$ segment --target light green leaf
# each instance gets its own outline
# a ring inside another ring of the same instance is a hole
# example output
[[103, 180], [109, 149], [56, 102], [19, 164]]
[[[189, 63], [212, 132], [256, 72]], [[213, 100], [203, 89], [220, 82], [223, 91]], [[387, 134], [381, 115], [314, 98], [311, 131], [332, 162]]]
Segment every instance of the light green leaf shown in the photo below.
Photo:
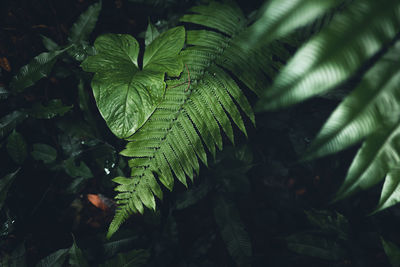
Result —
[[28, 111], [28, 114], [33, 117], [39, 119], [49, 119], [53, 118], [57, 116], [62, 116], [73, 108], [73, 106], [64, 106], [60, 99], [55, 99], [50, 101], [49, 102], [46, 107], [45, 105], [44, 107], [41, 103], [35, 103], [32, 108], [32, 109]]
[[348, 5], [346, 10], [336, 15], [332, 20], [329, 25], [316, 35], [301, 48], [282, 70], [274, 82], [273, 86], [265, 91], [256, 107], [259, 111], [275, 109], [298, 103], [318, 94], [325, 92], [339, 85], [353, 75], [363, 64], [380, 50], [391, 42], [398, 32], [400, 25], [400, 2], [396, 0], [388, 0], [383, 6], [379, 1], [371, 0], [353, 1]]
[[102, 267], [114, 267], [118, 266], [129, 267], [138, 267], [145, 266], [145, 263], [146, 265], [150, 256], [150, 255], [149, 251], [142, 249], [137, 249], [139, 250], [134, 250], [124, 253], [120, 253], [116, 256], [111, 259], [100, 265]]
[[85, 258], [81, 249], [76, 245], [75, 238], [73, 238], [73, 243], [70, 249], [69, 250], [69, 262], [70, 266], [75, 267], [84, 267], [89, 266], [88, 263]]
[[9, 136], [7, 140], [7, 144], [6, 146], [8, 153], [15, 163], [16, 163], [21, 165], [25, 160], [27, 156], [27, 145], [22, 135], [14, 130]]
[[60, 249], [49, 255], [37, 263], [36, 267], [63, 267], [68, 255], [70, 249], [66, 248], [67, 249]]
[[396, 169], [391, 170], [386, 176], [384, 184], [382, 189], [380, 198], [378, 206], [374, 212], [372, 213], [375, 213], [382, 210], [390, 207], [400, 202], [400, 169]]
[[149, 23], [147, 29], [145, 33], [145, 44], [146, 48], [150, 43], [152, 43], [154, 39], [156, 39], [159, 35], [160, 34], [155, 26], [149, 21]]
[[71, 43], [80, 43], [83, 41], [87, 41], [89, 37], [89, 36], [95, 27], [99, 15], [102, 7], [102, 3], [101, 1], [97, 3], [92, 5], [83, 13], [82, 13], [78, 19], [73, 25], [70, 30], [70, 34], [69, 38], [68, 38]]
[[52, 147], [46, 144], [36, 143], [37, 144], [33, 144], [33, 150], [31, 153], [32, 157], [36, 160], [41, 160], [45, 163], [49, 163], [54, 162], [57, 157], [57, 150]]
[[8, 191], [12, 183], [16, 177], [20, 169], [17, 169], [15, 172], [7, 174], [0, 180], [0, 210], [1, 210], [3, 206], [7, 196]]
[[112, 132], [119, 138], [126, 138], [130, 136], [146, 122], [162, 99], [164, 94], [165, 88], [164, 76], [166, 71], [170, 74], [179, 75], [183, 68], [182, 63], [176, 56], [182, 48], [184, 40], [184, 27], [178, 27], [163, 33], [148, 46], [144, 55], [144, 70], [139, 70], [138, 63], [139, 45], [135, 38], [128, 35], [107, 34], [97, 38], [94, 44], [98, 55], [88, 57], [82, 64], [83, 70], [95, 73], [92, 84], [95, 99], [100, 112]]
[[240, 44], [246, 49], [253, 48], [256, 46], [264, 46], [272, 41], [284, 36], [301, 27], [306, 25], [321, 16], [331, 8], [341, 3], [343, 1], [335, 0], [326, 0], [322, 1], [318, 0], [273, 0], [271, 1], [267, 1], [262, 8], [261, 17], [253, 24], [248, 29], [245, 35], [244, 41]]
[[20, 123], [27, 117], [25, 112], [19, 111], [17, 110], [5, 116], [0, 119], [0, 139], [1, 139], [7, 135], [10, 132]]
[[384, 127], [368, 137], [357, 153], [349, 169], [344, 182], [338, 192], [335, 200], [341, 199], [360, 190], [369, 188], [381, 181], [386, 176], [384, 175], [397, 167], [400, 163], [400, 158], [399, 154], [400, 148], [400, 125], [397, 123], [393, 123], [393, 125]]
[[18, 92], [22, 92], [24, 89], [33, 85], [39, 80], [44, 77], [47, 77], [51, 71], [53, 66], [57, 59], [66, 49], [60, 50], [42, 53], [32, 59], [29, 64], [22, 67], [17, 74], [12, 79], [10, 83], [11, 90]]

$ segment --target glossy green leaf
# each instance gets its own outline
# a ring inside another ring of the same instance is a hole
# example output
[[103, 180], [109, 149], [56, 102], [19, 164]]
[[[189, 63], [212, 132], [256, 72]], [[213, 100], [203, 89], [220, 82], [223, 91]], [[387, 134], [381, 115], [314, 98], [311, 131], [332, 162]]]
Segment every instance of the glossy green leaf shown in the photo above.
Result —
[[382, 245], [392, 267], [400, 267], [400, 248], [395, 244], [389, 241], [384, 240], [381, 236], [381, 239]]
[[177, 56], [183, 46], [184, 38], [184, 27], [176, 27], [160, 35], [146, 48], [144, 55], [144, 68], [140, 70], [138, 64], [139, 44], [134, 38], [128, 35], [107, 34], [97, 38], [94, 45], [98, 53], [94, 56], [88, 57], [82, 64], [83, 70], [96, 73], [92, 81], [92, 86], [97, 105], [101, 114], [114, 134], [120, 138], [126, 138], [130, 136], [146, 122], [162, 99], [165, 89], [164, 76], [166, 71], [169, 75], [179, 75], [182, 70], [182, 63]]
[[282, 70], [274, 82], [273, 86], [265, 91], [256, 107], [259, 111], [268, 110], [284, 107], [300, 102], [331, 89], [345, 81], [355, 73], [366, 61], [391, 42], [398, 32], [400, 25], [400, 2], [396, 0], [388, 0], [383, 6], [380, 2], [373, 0], [353, 1], [347, 6], [346, 10], [336, 15], [327, 27], [300, 48], [295, 55]]
[[27, 156], [27, 145], [22, 135], [14, 130], [9, 136], [7, 140], [6, 148], [8, 153], [15, 163], [19, 164], [20, 165], [24, 162]]
[[28, 110], [28, 114], [33, 117], [39, 119], [51, 119], [57, 116], [62, 116], [73, 108], [73, 106], [67, 106], [62, 103], [60, 99], [55, 99], [48, 102], [47, 105], [43, 105], [40, 103], [35, 103], [32, 108], [32, 109]]
[[89, 265], [83, 254], [82, 250], [78, 247], [75, 241], [75, 238], [73, 238], [73, 243], [70, 249], [69, 250], [69, 263], [71, 267], [85, 267], [89, 266]]
[[1, 210], [3, 206], [7, 196], [8, 191], [10, 187], [17, 175], [20, 169], [17, 169], [15, 172], [11, 173], [10, 173], [6, 175], [0, 179], [0, 210]]
[[327, 0], [323, 1], [317, 0], [274, 0], [270, 1], [267, 1], [261, 9], [261, 15], [255, 23], [248, 29], [244, 38], [241, 44], [244, 48], [248, 49], [257, 46], [265, 45], [279, 38], [284, 36], [301, 27], [306, 25], [321, 16], [331, 8], [341, 3], [343, 1], [335, 0]]
[[146, 48], [151, 42], [152, 44], [153, 40], [157, 38], [160, 34], [155, 26], [149, 21], [149, 23], [147, 29], [145, 33], [145, 44]]
[[114, 267], [118, 266], [131, 267], [141, 267], [146, 265], [150, 257], [150, 255], [149, 251], [141, 249], [137, 249], [139, 250], [134, 250], [124, 253], [120, 253], [116, 256], [111, 259], [100, 265], [102, 267]]
[[84, 13], [82, 13], [78, 19], [73, 25], [70, 30], [70, 34], [69, 38], [68, 38], [71, 43], [80, 43], [83, 41], [87, 41], [89, 37], [89, 36], [94, 29], [100, 13], [102, 7], [102, 3], [101, 1], [99, 2], [94, 4], [90, 6], [89, 7]]
[[11, 90], [18, 92], [22, 92], [24, 89], [33, 85], [39, 80], [44, 77], [47, 77], [50, 73], [53, 67], [53, 66], [57, 59], [66, 49], [60, 50], [42, 53], [32, 59], [29, 64], [22, 67], [19, 71], [12, 79], [10, 83]]
[[32, 157], [36, 160], [40, 160], [44, 162], [45, 163], [49, 163], [54, 162], [57, 157], [57, 153], [56, 149], [46, 144], [36, 143], [37, 144], [33, 144], [33, 150], [31, 153]]
[[27, 117], [25, 112], [20, 111], [16, 110], [18, 111], [13, 111], [13, 112], [5, 116], [0, 119], [0, 139], [2, 139], [4, 137], [14, 129], [20, 123]]

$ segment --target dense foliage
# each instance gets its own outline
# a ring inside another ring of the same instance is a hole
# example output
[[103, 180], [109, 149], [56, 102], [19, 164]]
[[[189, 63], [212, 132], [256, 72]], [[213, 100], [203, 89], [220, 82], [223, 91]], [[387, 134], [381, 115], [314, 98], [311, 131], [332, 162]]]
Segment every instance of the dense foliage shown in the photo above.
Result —
[[[59, 21], [56, 12], [69, 5], [61, 3], [50, 7], [56, 20], [32, 26], [49, 30], [41, 38], [41, 54], [29, 54], [30, 62], [15, 72], [14, 65], [23, 65], [23, 54], [13, 53], [6, 42], [0, 46], [1, 84], [0, 151], [4, 168], [0, 171], [1, 265], [8, 266], [299, 266], [303, 265], [358, 266], [400, 265], [397, 233], [400, 172], [397, 166], [400, 162], [398, 141], [399, 105], [399, 71], [400, 2], [389, 0], [384, 5], [374, 0], [339, 1], [269, 0], [260, 8], [256, 2], [250, 9], [233, 2], [190, 3], [186, 1], [154, 1], [146, 4], [133, 0], [76, 4], [82, 12], [74, 22]], [[17, 19], [18, 3], [5, 1], [8, 12], [3, 17], [7, 32], [0, 35], [15, 44], [19, 41], [13, 27], [21, 27]], [[118, 18], [130, 23], [125, 33]], [[372, 187], [384, 179], [383, 189]], [[373, 203], [377, 198], [380, 202], [374, 210]], [[113, 201], [113, 187], [118, 193]], [[147, 22], [143, 14], [150, 16]]]

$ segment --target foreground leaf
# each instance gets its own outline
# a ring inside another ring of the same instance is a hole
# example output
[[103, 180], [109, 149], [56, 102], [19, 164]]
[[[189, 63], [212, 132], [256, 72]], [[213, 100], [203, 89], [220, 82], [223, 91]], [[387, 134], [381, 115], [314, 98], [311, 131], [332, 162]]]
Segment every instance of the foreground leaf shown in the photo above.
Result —
[[396, 0], [387, 0], [383, 6], [379, 1], [371, 0], [353, 1], [348, 5], [346, 10], [334, 17], [330, 24], [301, 48], [283, 69], [274, 82], [273, 87], [266, 90], [257, 106], [258, 111], [269, 110], [284, 107], [303, 101], [313, 96], [324, 92], [342, 83], [350, 77], [370, 58], [381, 49], [389, 44], [397, 34], [400, 26], [400, 2]]
[[94, 44], [98, 54], [87, 58], [82, 64], [83, 70], [95, 73], [92, 84], [95, 99], [100, 112], [112, 132], [119, 138], [126, 138], [130, 136], [146, 122], [162, 99], [165, 89], [164, 76], [166, 71], [169, 75], [179, 75], [182, 70], [182, 62], [176, 57], [183, 46], [185, 33], [183, 27], [176, 27], [162, 34], [147, 47], [143, 59], [144, 70], [140, 70], [138, 64], [139, 44], [133, 37], [126, 35], [109, 34], [98, 37]]
[[159, 35], [160, 34], [155, 26], [150, 22], [149, 23], [147, 29], [145, 33], [145, 44], [146, 48], [150, 43], [152, 43], [154, 39], [156, 39]]
[[372, 213], [375, 213], [382, 210], [390, 207], [400, 202], [400, 170], [396, 168], [392, 170], [386, 175], [386, 176], [384, 184], [382, 189], [380, 198], [378, 206], [374, 212]]

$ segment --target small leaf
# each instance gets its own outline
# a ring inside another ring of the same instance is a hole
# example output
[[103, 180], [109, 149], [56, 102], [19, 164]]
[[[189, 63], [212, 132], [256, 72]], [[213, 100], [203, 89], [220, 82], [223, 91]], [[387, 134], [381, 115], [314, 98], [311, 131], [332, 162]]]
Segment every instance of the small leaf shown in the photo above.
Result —
[[1, 210], [3, 206], [7, 196], [8, 191], [12, 183], [16, 177], [20, 169], [17, 169], [15, 172], [7, 174], [0, 180], [0, 210]]
[[68, 256], [70, 249], [68, 248], [64, 249], [62, 249], [58, 250], [41, 260], [37, 263], [36, 267], [60, 267], [64, 266], [64, 264]]
[[0, 139], [1, 139], [7, 135], [10, 132], [20, 123], [26, 118], [26, 113], [17, 110], [5, 116], [0, 119]]
[[49, 51], [55, 51], [60, 49], [59, 45], [54, 41], [50, 38], [46, 36], [42, 35], [41, 34], [42, 40], [42, 42], [45, 48]]
[[146, 48], [150, 43], [152, 43], [154, 39], [156, 39], [159, 35], [160, 34], [155, 26], [149, 21], [149, 23], [147, 29], [145, 33], [145, 44]]
[[21, 165], [25, 160], [27, 156], [27, 146], [25, 141], [22, 135], [14, 130], [9, 136], [7, 140], [7, 144], [6, 146], [8, 153], [15, 163], [19, 164]]
[[381, 236], [381, 241], [385, 252], [388, 258], [390, 263], [391, 263], [392, 267], [400, 267], [400, 248], [395, 244], [389, 241], [384, 240]]
[[84, 258], [82, 250], [76, 245], [75, 238], [73, 238], [73, 243], [70, 249], [69, 250], [69, 262], [70, 266], [75, 267], [84, 267], [89, 266], [85, 258]]
[[29, 64], [22, 67], [17, 74], [12, 79], [10, 83], [11, 90], [18, 92], [22, 92], [24, 89], [33, 85], [39, 80], [44, 77], [47, 77], [51, 71], [53, 66], [57, 59], [66, 49], [60, 50], [42, 53], [32, 59]]
[[0, 84], [0, 100], [5, 99], [9, 96], [9, 92]]
[[57, 150], [52, 147], [46, 144], [36, 143], [38, 144], [33, 144], [33, 150], [31, 153], [32, 157], [36, 160], [41, 160], [45, 163], [47, 164], [48, 163], [54, 162], [57, 157]]
[[57, 116], [62, 116], [73, 108], [73, 106], [64, 106], [60, 99], [55, 99], [48, 102], [47, 106], [44, 106], [40, 103], [35, 103], [32, 108], [29, 112], [29, 115], [35, 118], [40, 119], [49, 119], [53, 118]]
[[75, 178], [79, 177], [86, 178], [88, 179], [93, 177], [93, 175], [91, 171], [87, 165], [82, 161], [80, 161], [79, 165], [76, 165], [74, 161], [74, 158], [70, 158], [64, 161], [64, 167], [68, 175]]
[[87, 41], [91, 33], [95, 27], [99, 15], [102, 7], [102, 3], [101, 1], [97, 3], [90, 6], [85, 12], [81, 14], [77, 21], [74, 23], [70, 30], [70, 37], [68, 38], [71, 43], [80, 43], [83, 41]]
[[131, 267], [138, 267], [145, 266], [147, 263], [150, 256], [150, 253], [146, 250], [140, 249], [138, 250], [133, 250], [129, 252], [116, 254], [118, 255], [117, 256], [112, 258], [112, 259], [107, 261], [103, 264], [99, 265], [102, 267], [114, 267], [118, 266]]
[[392, 169], [386, 176], [384, 184], [381, 193], [381, 195], [378, 206], [374, 212], [372, 213], [375, 213], [382, 210], [390, 207], [400, 202], [400, 169]]

